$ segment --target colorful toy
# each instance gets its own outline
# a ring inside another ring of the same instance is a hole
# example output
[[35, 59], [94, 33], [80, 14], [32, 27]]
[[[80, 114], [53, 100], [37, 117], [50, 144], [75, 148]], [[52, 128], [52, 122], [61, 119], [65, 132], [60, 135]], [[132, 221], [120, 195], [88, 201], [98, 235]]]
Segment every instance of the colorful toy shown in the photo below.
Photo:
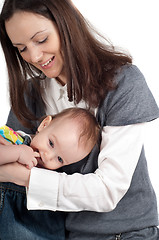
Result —
[[22, 144], [23, 144], [24, 140], [20, 135], [11, 128], [5, 125], [1, 127], [0, 128], [0, 134], [3, 138], [12, 143], [17, 145]]

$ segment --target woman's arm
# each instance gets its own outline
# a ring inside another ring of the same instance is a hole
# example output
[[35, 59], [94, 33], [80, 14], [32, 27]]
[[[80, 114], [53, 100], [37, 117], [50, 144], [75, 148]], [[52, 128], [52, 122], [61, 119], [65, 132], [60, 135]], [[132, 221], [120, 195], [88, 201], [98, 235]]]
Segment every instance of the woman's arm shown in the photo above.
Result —
[[83, 175], [78, 173], [72, 175], [68, 175], [64, 173], [57, 173], [53, 171], [42, 169], [33, 168], [31, 172], [30, 182], [28, 191], [27, 206], [29, 210], [37, 209], [69, 211], [78, 211], [87, 210], [101, 212], [105, 212], [113, 210], [128, 190], [143, 146], [144, 138], [145, 123], [137, 124], [119, 127], [105, 127], [102, 136], [101, 151], [98, 160], [99, 167], [95, 172]]
[[[84, 175], [76, 173], [72, 175], [68, 175], [64, 173], [59, 173], [44, 169], [32, 168], [33, 173], [30, 178], [30, 171], [20, 164], [16, 163], [8, 164], [0, 166], [0, 181], [8, 182], [13, 182], [19, 185], [28, 186], [28, 202], [27, 200], [28, 209], [39, 209], [71, 211], [89, 210], [94, 211], [109, 211], [113, 209], [119, 201], [125, 194], [129, 188], [133, 173], [136, 167], [143, 144], [144, 138], [144, 130], [145, 124], [135, 124], [135, 125], [120, 127], [106, 127], [103, 132], [103, 138], [101, 146], [101, 152], [99, 156], [99, 168], [95, 171], [97, 172]], [[30, 180], [30, 186], [28, 185]]]

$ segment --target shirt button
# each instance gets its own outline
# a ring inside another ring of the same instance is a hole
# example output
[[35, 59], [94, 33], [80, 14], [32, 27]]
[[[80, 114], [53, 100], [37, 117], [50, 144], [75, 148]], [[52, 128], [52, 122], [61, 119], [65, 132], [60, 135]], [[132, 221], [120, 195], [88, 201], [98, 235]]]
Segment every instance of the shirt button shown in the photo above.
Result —
[[43, 207], [44, 205], [43, 201], [42, 203], [41, 201], [39, 204], [39, 207]]

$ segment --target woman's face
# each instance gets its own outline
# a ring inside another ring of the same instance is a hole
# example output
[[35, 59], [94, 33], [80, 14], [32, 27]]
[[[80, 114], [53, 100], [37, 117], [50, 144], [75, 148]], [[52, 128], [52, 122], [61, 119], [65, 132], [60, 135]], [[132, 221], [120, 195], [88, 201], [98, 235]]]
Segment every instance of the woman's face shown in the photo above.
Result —
[[5, 24], [6, 30], [9, 37], [13, 45], [18, 48], [19, 52], [24, 60], [37, 68], [43, 72], [46, 76], [50, 78], [54, 78], [58, 77], [63, 83], [67, 83], [65, 77], [63, 59], [60, 46], [60, 39], [58, 31], [56, 25], [50, 20], [40, 15], [28, 12], [16, 12]]

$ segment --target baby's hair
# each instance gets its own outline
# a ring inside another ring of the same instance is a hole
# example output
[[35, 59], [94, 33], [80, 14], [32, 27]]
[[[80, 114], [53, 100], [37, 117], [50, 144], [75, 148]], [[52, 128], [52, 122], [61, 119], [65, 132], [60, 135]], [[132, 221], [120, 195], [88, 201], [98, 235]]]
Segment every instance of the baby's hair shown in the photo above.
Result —
[[80, 133], [79, 140], [80, 141], [85, 140], [83, 141], [87, 144], [89, 140], [90, 149], [91, 151], [94, 146], [94, 145], [98, 143], [100, 135], [100, 127], [94, 115], [89, 111], [85, 109], [81, 108], [68, 108], [53, 116], [52, 115], [53, 119], [57, 118], [64, 117], [77, 121], [77, 125], [78, 123]]

